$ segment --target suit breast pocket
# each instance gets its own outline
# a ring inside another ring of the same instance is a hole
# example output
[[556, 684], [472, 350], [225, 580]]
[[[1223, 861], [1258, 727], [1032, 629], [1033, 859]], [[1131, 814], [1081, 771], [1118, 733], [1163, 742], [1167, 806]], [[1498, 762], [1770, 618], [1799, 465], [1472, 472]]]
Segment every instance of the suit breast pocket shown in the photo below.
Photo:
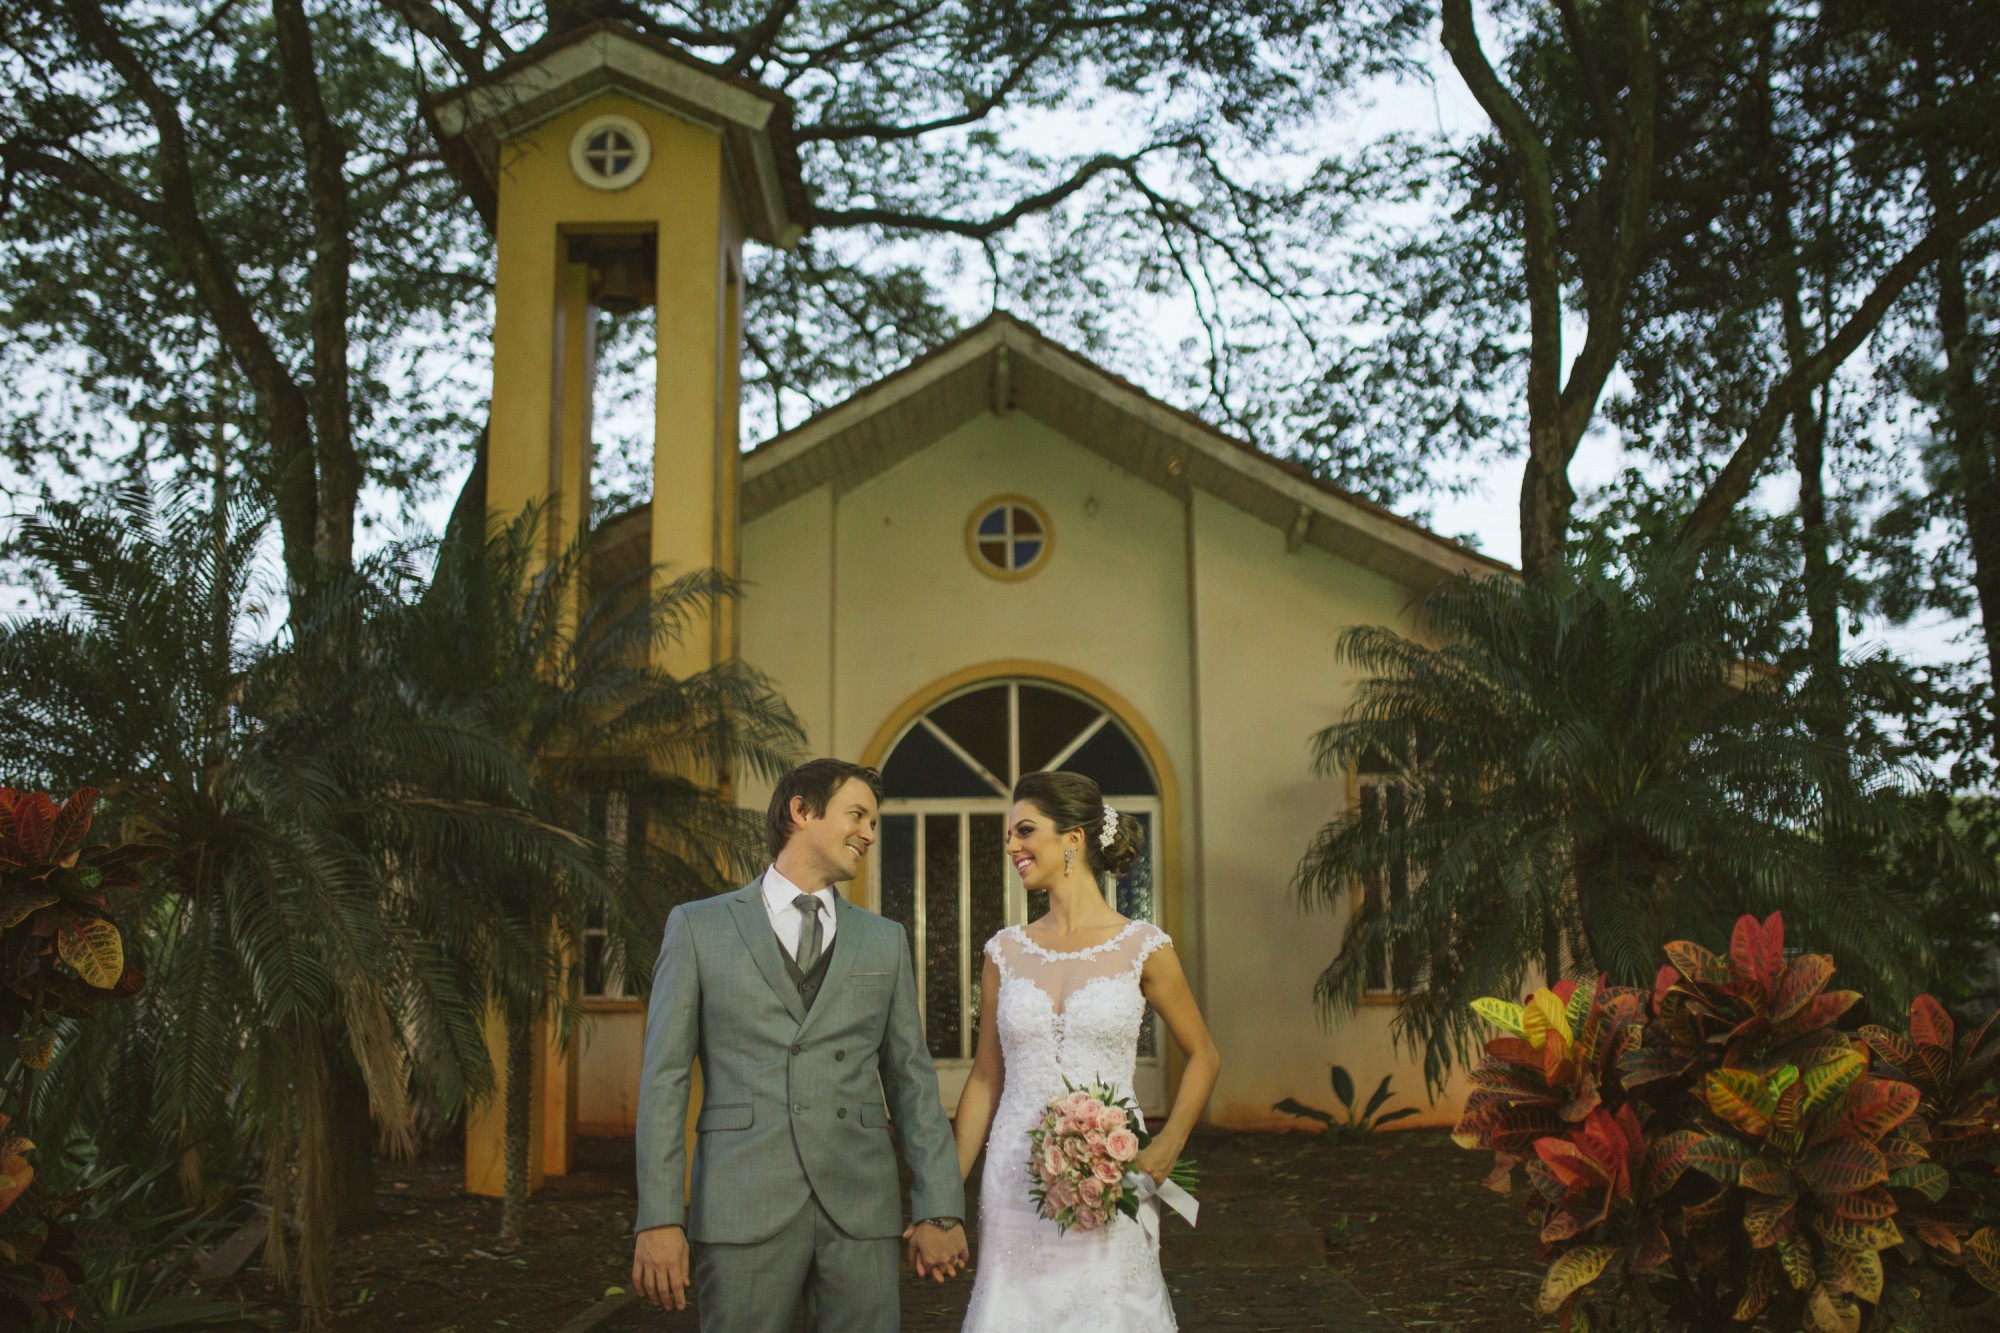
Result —
[[850, 983], [861, 989], [878, 988], [887, 988], [893, 984], [894, 977], [892, 973], [885, 971], [857, 971], [849, 975]]

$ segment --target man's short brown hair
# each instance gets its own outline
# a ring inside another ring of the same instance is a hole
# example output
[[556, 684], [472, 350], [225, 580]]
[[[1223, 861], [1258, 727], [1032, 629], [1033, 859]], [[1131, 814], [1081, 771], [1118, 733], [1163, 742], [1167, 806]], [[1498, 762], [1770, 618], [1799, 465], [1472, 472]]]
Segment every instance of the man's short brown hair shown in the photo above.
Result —
[[794, 831], [789, 807], [793, 798], [798, 798], [815, 817], [824, 815], [827, 805], [837, 791], [850, 779], [859, 778], [869, 787], [879, 805], [883, 797], [882, 778], [875, 768], [832, 758], [820, 758], [803, 763], [784, 774], [777, 783], [767, 810], [767, 839], [769, 854], [775, 861]]

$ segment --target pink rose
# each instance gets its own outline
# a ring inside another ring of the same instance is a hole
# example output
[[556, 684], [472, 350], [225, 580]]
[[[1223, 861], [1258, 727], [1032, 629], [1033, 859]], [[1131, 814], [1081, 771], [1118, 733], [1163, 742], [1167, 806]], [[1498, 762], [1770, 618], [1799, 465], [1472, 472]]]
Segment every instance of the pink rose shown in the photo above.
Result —
[[1094, 1128], [1084, 1134], [1084, 1141], [1090, 1152], [1094, 1155], [1104, 1153], [1106, 1146], [1106, 1136], [1102, 1130]]
[[1119, 1129], [1106, 1136], [1106, 1150], [1114, 1161], [1121, 1163], [1131, 1162], [1136, 1156], [1140, 1147], [1137, 1135], [1128, 1129]]
[[1117, 1106], [1107, 1107], [1107, 1113], [1103, 1121], [1103, 1126], [1108, 1132], [1114, 1130], [1128, 1127], [1130, 1123], [1130, 1114], [1125, 1108]]
[[1045, 1202], [1050, 1212], [1059, 1212], [1064, 1209], [1074, 1206], [1077, 1200], [1076, 1188], [1069, 1180], [1056, 1180], [1046, 1191]]
[[1058, 1103], [1066, 1114], [1079, 1118], [1086, 1113], [1093, 1100], [1086, 1091], [1078, 1090], [1070, 1093]]
[[1063, 1154], [1052, 1145], [1044, 1149], [1041, 1160], [1042, 1174], [1045, 1180], [1052, 1180], [1063, 1175], [1066, 1164]]
[[1109, 1159], [1099, 1159], [1092, 1165], [1093, 1177], [1107, 1186], [1116, 1184], [1122, 1179], [1123, 1169], [1119, 1163]]
[[1061, 1123], [1061, 1132], [1066, 1135], [1080, 1135], [1094, 1127], [1095, 1122], [1086, 1110], [1073, 1113], [1065, 1113]]
[[1102, 1201], [1105, 1189], [1105, 1182], [1094, 1177], [1083, 1180], [1079, 1188], [1079, 1192], [1084, 1202], [1094, 1208]]

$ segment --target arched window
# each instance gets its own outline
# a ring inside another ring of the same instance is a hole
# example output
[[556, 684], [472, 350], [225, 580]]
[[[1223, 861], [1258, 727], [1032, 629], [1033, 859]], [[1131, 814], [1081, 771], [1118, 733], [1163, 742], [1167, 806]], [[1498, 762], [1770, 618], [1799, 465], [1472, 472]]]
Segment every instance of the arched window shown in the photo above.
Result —
[[[1138, 819], [1146, 830], [1145, 853], [1114, 888], [1118, 910], [1137, 919], [1157, 920], [1156, 892], [1161, 807], [1157, 780], [1143, 750], [1107, 708], [1081, 693], [1038, 679], [988, 681], [946, 696], [913, 722], [894, 743], [882, 767], [885, 792], [882, 826], [870, 869], [881, 913], [904, 924], [912, 942], [928, 1041], [947, 1107], [954, 1105], [976, 1045], [982, 948], [986, 939], [1007, 924], [1029, 921], [1046, 910], [1046, 895], [1027, 895], [1004, 852], [1004, 825], [1013, 785], [1023, 773], [1060, 768], [1093, 777], [1113, 804]], [[1155, 1025], [1149, 1022], [1142, 1037], [1138, 1090], [1143, 1107], [1160, 1110], [1164, 1091]]]

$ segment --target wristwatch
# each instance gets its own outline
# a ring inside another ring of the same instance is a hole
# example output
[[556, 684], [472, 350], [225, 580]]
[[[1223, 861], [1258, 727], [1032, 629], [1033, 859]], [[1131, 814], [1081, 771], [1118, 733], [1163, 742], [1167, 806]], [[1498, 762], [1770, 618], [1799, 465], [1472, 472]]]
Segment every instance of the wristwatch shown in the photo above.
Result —
[[920, 1219], [920, 1224], [930, 1225], [937, 1228], [948, 1231], [962, 1225], [962, 1219], [955, 1217], [932, 1217], [930, 1218]]

